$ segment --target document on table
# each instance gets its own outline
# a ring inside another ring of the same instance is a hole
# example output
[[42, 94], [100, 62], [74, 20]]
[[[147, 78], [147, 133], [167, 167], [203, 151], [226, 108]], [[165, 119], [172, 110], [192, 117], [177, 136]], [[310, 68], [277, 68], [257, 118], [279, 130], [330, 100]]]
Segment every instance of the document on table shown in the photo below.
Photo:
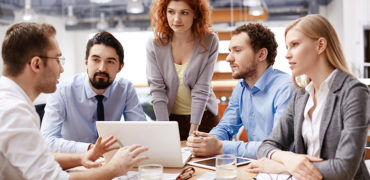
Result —
[[276, 174], [264, 173], [260, 173], [254, 178], [257, 180], [273, 179], [280, 180], [298, 180], [298, 179], [291, 175], [287, 174]]
[[198, 180], [214, 180], [216, 177], [216, 173], [212, 172], [208, 172], [204, 174], [197, 179]]
[[[128, 171], [125, 175], [112, 179], [114, 180], [139, 180], [138, 173], [137, 171]], [[175, 180], [176, 178], [179, 174], [163, 173], [163, 177], [162, 180]]]

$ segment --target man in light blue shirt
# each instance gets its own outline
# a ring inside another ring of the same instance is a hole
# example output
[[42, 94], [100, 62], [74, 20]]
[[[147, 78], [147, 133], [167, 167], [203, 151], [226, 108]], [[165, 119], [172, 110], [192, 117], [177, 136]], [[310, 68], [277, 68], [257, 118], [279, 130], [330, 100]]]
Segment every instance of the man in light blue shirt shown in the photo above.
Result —
[[[99, 120], [114, 121], [119, 121], [123, 114], [125, 121], [145, 121], [146, 119], [136, 93], [131, 82], [122, 78], [116, 78], [116, 74], [123, 68], [124, 64], [123, 60], [124, 54], [123, 47], [115, 37], [107, 32], [100, 32], [88, 41], [86, 51], [85, 62], [87, 69], [87, 73], [76, 74], [70, 81], [64, 82], [59, 85], [56, 92], [50, 95], [46, 103], [45, 112], [41, 128], [41, 132], [50, 150], [54, 152], [66, 152], [75, 153], [84, 152], [93, 147], [93, 143], [97, 141], [98, 135], [96, 127], [96, 122], [99, 116]], [[99, 99], [97, 95], [102, 95], [102, 110], [98, 113], [99, 109], [98, 104]]]
[[[226, 60], [229, 62], [232, 69], [232, 75], [234, 79], [240, 79], [232, 94], [229, 104], [219, 124], [208, 133], [198, 132], [188, 138], [187, 144], [194, 155], [203, 156], [209, 156], [219, 154], [233, 154], [237, 156], [256, 158], [256, 153], [259, 146], [262, 142], [271, 132], [274, 126], [287, 106], [293, 91], [293, 86], [290, 75], [272, 68], [277, 52], [276, 50], [277, 46], [273, 33], [267, 28], [257, 23], [248, 23], [250, 24], [241, 26], [232, 32], [232, 36], [229, 47], [230, 52]], [[243, 125], [248, 135], [248, 142], [237, 141], [230, 141]]]

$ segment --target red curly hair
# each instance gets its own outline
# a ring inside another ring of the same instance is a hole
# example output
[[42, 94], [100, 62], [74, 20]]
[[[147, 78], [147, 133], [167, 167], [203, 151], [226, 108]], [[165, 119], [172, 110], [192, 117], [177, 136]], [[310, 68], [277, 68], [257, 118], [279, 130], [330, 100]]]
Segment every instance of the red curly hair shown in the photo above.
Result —
[[154, 31], [155, 37], [155, 42], [164, 45], [168, 45], [169, 41], [173, 34], [173, 30], [170, 27], [167, 20], [167, 10], [168, 4], [172, 1], [182, 1], [188, 4], [194, 12], [195, 18], [193, 22], [192, 29], [193, 34], [199, 38], [201, 46], [207, 50], [208, 50], [204, 42], [205, 37], [211, 33], [210, 26], [211, 28], [210, 11], [208, 0], [153, 0], [152, 5], [150, 12], [151, 22], [151, 26]]

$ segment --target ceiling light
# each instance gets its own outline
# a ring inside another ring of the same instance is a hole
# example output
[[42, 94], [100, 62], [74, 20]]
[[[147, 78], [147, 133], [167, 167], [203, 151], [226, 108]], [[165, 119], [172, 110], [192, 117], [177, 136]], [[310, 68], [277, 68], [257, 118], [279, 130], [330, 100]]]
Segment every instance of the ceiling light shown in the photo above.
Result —
[[261, 1], [259, 0], [243, 0], [243, 5], [246, 6], [251, 7], [256, 6], [260, 6], [261, 5]]
[[145, 12], [144, 11], [144, 7], [141, 1], [142, 0], [130, 0], [127, 5], [126, 9], [127, 13], [133, 14], [137, 14]]
[[124, 31], [126, 28], [121, 19], [118, 19], [118, 22], [116, 26], [116, 30], [120, 31]]
[[78, 21], [76, 17], [74, 16], [73, 11], [73, 7], [74, 6], [70, 5], [68, 7], [68, 14], [66, 18], [65, 23], [66, 25], [71, 26], [78, 24]]
[[100, 4], [109, 3], [113, 0], [90, 0], [91, 3], [95, 3]]
[[100, 14], [100, 18], [98, 23], [97, 24], [97, 29], [100, 30], [106, 30], [108, 27], [109, 26], [108, 23], [105, 18], [105, 15], [102, 11]]
[[249, 8], [248, 14], [254, 16], [260, 16], [264, 14], [265, 13], [265, 9], [267, 9], [267, 6], [264, 0], [243, 0], [243, 5]]
[[250, 7], [249, 10], [249, 14], [253, 16], [260, 16], [264, 14], [264, 8], [263, 10], [262, 6], [252, 6], [254, 7]]
[[25, 0], [25, 7], [21, 12], [22, 19], [25, 21], [36, 21], [37, 19], [37, 15], [31, 7], [31, 0]]

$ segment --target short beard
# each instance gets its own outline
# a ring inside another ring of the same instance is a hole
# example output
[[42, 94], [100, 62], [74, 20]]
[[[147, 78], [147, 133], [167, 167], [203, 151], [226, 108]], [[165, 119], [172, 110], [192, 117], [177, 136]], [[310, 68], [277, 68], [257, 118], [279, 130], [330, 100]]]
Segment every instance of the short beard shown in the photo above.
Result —
[[257, 64], [254, 62], [252, 62], [249, 67], [242, 72], [240, 72], [237, 74], [232, 74], [232, 78], [235, 79], [245, 79], [254, 78], [256, 76], [257, 72]]
[[[105, 72], [98, 72], [94, 73], [94, 74], [93, 78], [89, 78], [91, 84], [94, 88], [99, 90], [104, 89], [105, 89], [111, 85], [113, 81], [110, 81], [110, 79], [109, 74], [108, 74]], [[107, 77], [107, 81], [104, 81], [104, 79], [100, 78], [97, 79], [96, 76], [99, 75], [103, 75]]]

